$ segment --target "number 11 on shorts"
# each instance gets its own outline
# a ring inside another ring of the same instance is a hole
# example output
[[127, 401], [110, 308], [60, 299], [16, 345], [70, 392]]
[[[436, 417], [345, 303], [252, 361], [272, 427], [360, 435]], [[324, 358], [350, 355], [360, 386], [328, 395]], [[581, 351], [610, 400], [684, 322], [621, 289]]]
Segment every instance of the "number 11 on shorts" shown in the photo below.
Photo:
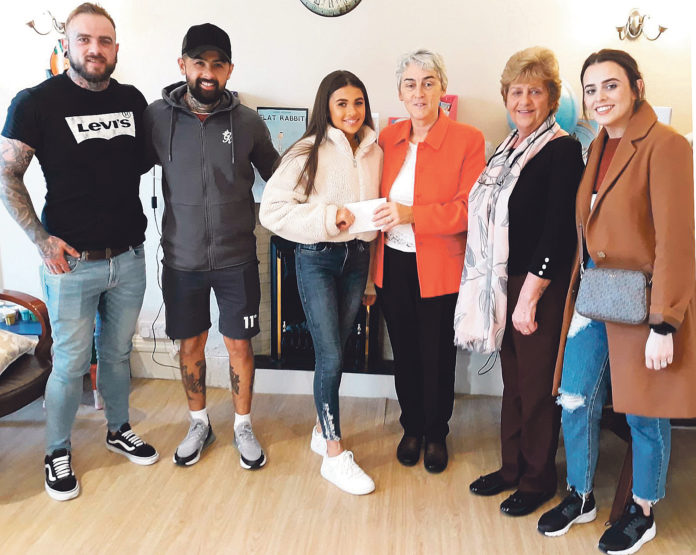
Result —
[[253, 314], [255, 315], [248, 316], [244, 316], [245, 329], [249, 329], [255, 327], [256, 320], [258, 319], [258, 314]]

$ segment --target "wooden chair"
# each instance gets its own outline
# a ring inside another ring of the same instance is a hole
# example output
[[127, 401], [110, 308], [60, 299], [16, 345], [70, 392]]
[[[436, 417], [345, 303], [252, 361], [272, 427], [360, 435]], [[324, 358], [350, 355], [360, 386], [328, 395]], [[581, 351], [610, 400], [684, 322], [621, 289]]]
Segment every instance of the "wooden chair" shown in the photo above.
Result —
[[46, 306], [41, 300], [27, 294], [10, 290], [0, 289], [0, 300], [6, 300], [28, 309], [35, 315], [41, 327], [41, 333], [34, 355], [25, 354], [11, 364], [0, 376], [0, 417], [7, 415], [29, 404], [44, 394], [45, 386], [52, 368], [51, 348], [52, 344], [50, 323]]

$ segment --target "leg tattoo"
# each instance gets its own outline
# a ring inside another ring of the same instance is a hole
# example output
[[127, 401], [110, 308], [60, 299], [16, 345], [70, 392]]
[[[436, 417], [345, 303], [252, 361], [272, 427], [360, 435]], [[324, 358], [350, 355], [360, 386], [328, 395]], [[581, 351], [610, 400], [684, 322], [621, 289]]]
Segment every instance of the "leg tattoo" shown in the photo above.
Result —
[[231, 387], [234, 394], [239, 395], [239, 386], [240, 378], [239, 374], [235, 373], [233, 366], [230, 365], [229, 370], [230, 373]]
[[181, 371], [182, 379], [187, 396], [189, 400], [192, 400], [192, 395], [202, 394], [204, 397], [206, 394], [206, 361], [203, 359], [195, 363], [197, 370], [195, 371], [189, 371], [187, 366], [182, 364], [181, 367]]

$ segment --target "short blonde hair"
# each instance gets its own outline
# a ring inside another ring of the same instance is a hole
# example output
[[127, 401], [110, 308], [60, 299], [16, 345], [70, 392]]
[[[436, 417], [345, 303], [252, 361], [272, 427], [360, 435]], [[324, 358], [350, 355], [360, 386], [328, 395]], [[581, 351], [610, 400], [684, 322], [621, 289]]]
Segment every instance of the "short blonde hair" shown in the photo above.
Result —
[[115, 32], [115, 23], [108, 11], [98, 4], [89, 2], [85, 2], [71, 11], [66, 20], [65, 25], [66, 31], [72, 20], [77, 16], [83, 14], [96, 15], [105, 17], [111, 24]]
[[525, 49], [514, 54], [509, 58], [501, 75], [501, 94], [504, 102], [506, 102], [509, 89], [512, 83], [522, 81], [541, 80], [546, 87], [549, 94], [549, 103], [550, 113], [555, 113], [559, 107], [562, 85], [559, 73], [559, 65], [553, 52], [547, 48], [536, 46]]
[[444, 60], [441, 55], [432, 51], [425, 49], [421, 49], [404, 54], [399, 60], [396, 71], [397, 87], [399, 91], [403, 75], [408, 65], [413, 64], [420, 67], [425, 70], [434, 70], [440, 82], [443, 91], [446, 91], [448, 82]]

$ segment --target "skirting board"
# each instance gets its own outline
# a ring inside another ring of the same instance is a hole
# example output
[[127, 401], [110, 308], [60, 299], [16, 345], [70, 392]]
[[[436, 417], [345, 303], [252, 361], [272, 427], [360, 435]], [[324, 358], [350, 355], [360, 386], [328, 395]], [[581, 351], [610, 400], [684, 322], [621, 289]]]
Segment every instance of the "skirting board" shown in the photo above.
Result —
[[[133, 340], [133, 351], [131, 357], [131, 370], [133, 377], [180, 380], [178, 357], [173, 356], [169, 341], [158, 341], [154, 357], [157, 362], [153, 361], [153, 341], [143, 339], [136, 335]], [[257, 368], [256, 373], [254, 391], [260, 393], [304, 394], [311, 395], [313, 391], [313, 371], [267, 369]], [[393, 376], [345, 373], [342, 377], [340, 391], [341, 396], [396, 399]], [[206, 355], [207, 371], [206, 382], [209, 387], [219, 387], [230, 389], [230, 384], [227, 357]]]
[[[490, 395], [501, 396], [503, 388], [499, 359], [492, 363], [488, 356], [473, 354], [459, 350], [457, 354], [455, 392], [459, 394]], [[135, 335], [133, 341], [133, 351], [131, 357], [132, 375], [138, 377], [180, 380], [180, 373], [175, 348], [173, 353], [172, 343], [167, 340], [158, 340], [153, 360], [154, 341]], [[313, 371], [265, 369], [258, 368], [256, 372], [255, 391], [261, 393], [312, 394]], [[381, 375], [345, 373], [342, 377], [340, 395], [373, 398], [383, 398], [396, 399], [393, 376]], [[230, 388], [227, 357], [208, 353], [206, 357], [207, 367], [207, 386]]]

